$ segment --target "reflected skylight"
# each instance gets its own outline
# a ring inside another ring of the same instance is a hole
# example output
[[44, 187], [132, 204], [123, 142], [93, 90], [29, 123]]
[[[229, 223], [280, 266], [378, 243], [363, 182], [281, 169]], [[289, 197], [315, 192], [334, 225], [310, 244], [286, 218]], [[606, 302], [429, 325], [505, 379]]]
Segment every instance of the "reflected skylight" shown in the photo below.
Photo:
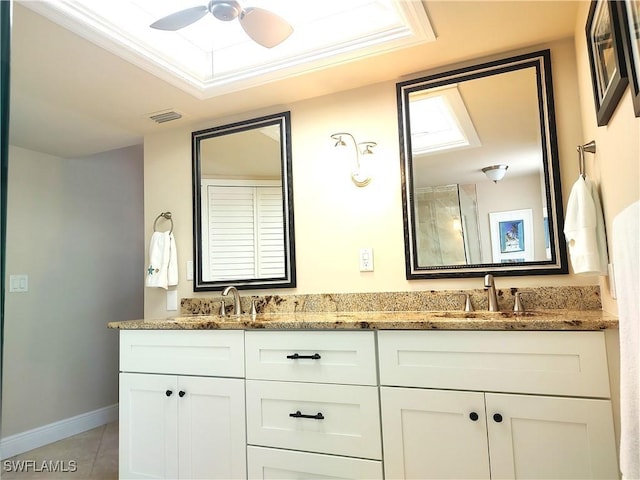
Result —
[[456, 86], [449, 87], [410, 94], [410, 103], [411, 148], [414, 154], [425, 154], [454, 149], [480, 146], [480, 141], [462, 98]]
[[390, 0], [244, 0], [240, 2], [243, 7], [256, 7], [268, 9], [281, 16], [293, 26], [294, 32], [287, 40], [271, 49], [258, 45], [247, 36], [237, 19], [228, 22], [220, 21], [208, 13], [195, 23], [176, 32], [151, 29], [149, 25], [158, 19], [182, 9], [207, 4], [207, 0], [58, 0], [23, 3], [28, 7], [159, 76], [169, 74], [167, 80], [200, 97], [208, 97], [343, 61], [428, 41], [433, 41], [435, 37], [421, 2]]

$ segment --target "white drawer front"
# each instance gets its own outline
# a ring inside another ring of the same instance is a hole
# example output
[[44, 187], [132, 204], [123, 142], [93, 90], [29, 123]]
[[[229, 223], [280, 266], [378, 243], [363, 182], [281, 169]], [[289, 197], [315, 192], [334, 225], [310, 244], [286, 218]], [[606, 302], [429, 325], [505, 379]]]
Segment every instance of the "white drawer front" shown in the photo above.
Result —
[[[247, 408], [247, 442], [252, 445], [276, 447], [381, 460], [381, 450], [378, 393], [376, 387], [366, 386], [332, 385], [246, 380]], [[298, 417], [302, 415], [314, 416], [321, 413], [322, 419]]]
[[244, 332], [240, 330], [223, 331], [183, 330], [179, 331], [155, 330], [122, 330], [120, 334], [120, 371], [132, 372], [237, 377], [244, 377]]
[[358, 480], [363, 479], [375, 480], [383, 478], [381, 461], [359, 459], [277, 449], [249, 446], [247, 450], [248, 460], [248, 478], [254, 480], [304, 480], [312, 478], [320, 478], [329, 480], [348, 479]]
[[377, 385], [374, 331], [312, 331], [247, 331], [245, 337], [247, 378], [256, 379], [328, 383], [338, 383], [362, 385]]
[[493, 331], [382, 331], [378, 333], [380, 380], [381, 385], [507, 392], [586, 396], [608, 398], [610, 394], [604, 336], [603, 332], [559, 332], [525, 331], [515, 332]]

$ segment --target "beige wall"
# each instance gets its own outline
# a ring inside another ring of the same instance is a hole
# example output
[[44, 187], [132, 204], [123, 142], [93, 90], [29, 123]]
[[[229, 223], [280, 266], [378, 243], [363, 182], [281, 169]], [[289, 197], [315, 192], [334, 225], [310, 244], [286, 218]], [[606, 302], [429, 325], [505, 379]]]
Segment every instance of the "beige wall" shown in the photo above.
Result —
[[143, 250], [142, 225], [142, 150], [138, 146], [78, 159], [66, 159], [11, 146], [9, 152], [8, 215], [7, 224], [7, 286], [10, 274], [28, 274], [30, 291], [23, 293], [5, 293], [5, 306], [2, 414], [2, 438], [117, 404], [118, 400], [118, 333], [105, 327], [109, 321], [130, 319], [142, 315]]
[[[583, 143], [596, 140], [597, 150], [596, 155], [586, 154], [586, 174], [599, 186], [608, 237], [608, 249], [611, 254], [614, 239], [611, 234], [613, 221], [616, 215], [626, 207], [640, 199], [640, 119], [634, 116], [631, 91], [628, 87], [607, 126], [597, 127], [596, 116], [584, 28], [588, 14], [590, 2], [583, 2], [578, 13], [575, 31], [575, 51], [578, 75], [578, 86], [583, 133]], [[620, 401], [619, 397], [620, 367], [618, 330], [606, 331], [608, 359], [616, 433], [620, 431]], [[604, 310], [617, 315], [617, 302], [609, 293], [609, 277], [599, 277]], [[578, 167], [574, 160], [573, 165], [573, 177], [577, 177]]]
[[[291, 104], [275, 106], [267, 111], [254, 111], [233, 118], [213, 119], [209, 123], [170, 130], [145, 137], [145, 236], [148, 243], [155, 217], [162, 211], [170, 210], [174, 213], [175, 231], [179, 252], [180, 282], [177, 288], [179, 297], [210, 296], [218, 292], [193, 293], [191, 282], [186, 281], [185, 261], [192, 259], [191, 184], [191, 162], [190, 131], [286, 110], [291, 110], [295, 218], [298, 288], [278, 291], [283, 293], [367, 292], [480, 288], [480, 278], [407, 281], [405, 277], [399, 154], [395, 82], [386, 82]], [[574, 43], [571, 38], [548, 45], [538, 45], [529, 50], [551, 47], [552, 59], [564, 203], [577, 173], [575, 146], [584, 142], [578, 94]], [[374, 179], [368, 187], [358, 188], [351, 183], [348, 166], [339, 163], [329, 135], [339, 131], [350, 131], [358, 141], [372, 140], [378, 142]], [[497, 286], [575, 285], [597, 284], [599, 278], [568, 275], [546, 276], [501, 277]], [[145, 293], [145, 318], [164, 317], [176, 313], [167, 311], [164, 290], [146, 288]], [[358, 252], [360, 247], [373, 247], [375, 272], [360, 273], [358, 267]]]
[[[613, 220], [617, 214], [627, 206], [640, 199], [640, 119], [634, 116], [631, 91], [628, 87], [617, 108], [607, 126], [597, 127], [596, 117], [584, 28], [588, 14], [589, 2], [584, 2], [581, 6], [577, 22], [575, 44], [579, 78], [580, 108], [582, 113], [583, 139], [585, 143], [595, 139], [598, 152], [594, 155], [586, 154], [586, 173], [599, 185], [603, 207], [610, 253], [613, 239], [611, 235]], [[600, 282], [603, 299], [603, 309], [617, 315], [617, 303], [609, 294], [609, 277], [601, 277]], [[577, 175], [577, 164], [575, 170]]]

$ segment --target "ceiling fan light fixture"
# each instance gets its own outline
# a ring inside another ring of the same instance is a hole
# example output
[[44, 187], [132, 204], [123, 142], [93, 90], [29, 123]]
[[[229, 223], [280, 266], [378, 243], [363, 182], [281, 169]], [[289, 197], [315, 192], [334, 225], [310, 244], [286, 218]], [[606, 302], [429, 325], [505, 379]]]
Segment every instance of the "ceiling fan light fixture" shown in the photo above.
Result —
[[175, 31], [185, 27], [201, 19], [208, 11], [217, 19], [223, 21], [231, 21], [238, 18], [243, 29], [250, 38], [257, 43], [267, 48], [271, 48], [283, 42], [293, 33], [293, 27], [282, 17], [266, 9], [251, 7], [244, 9], [237, 0], [210, 0], [207, 6], [198, 6], [179, 11], [162, 18], [150, 25], [151, 28], [169, 31]]
[[241, 14], [242, 10], [238, 2], [234, 1], [216, 0], [211, 0], [209, 4], [208, 9], [214, 17], [222, 21], [230, 21], [235, 19]]
[[482, 168], [482, 172], [492, 181], [495, 183], [503, 179], [509, 166], [501, 164], [497, 164], [499, 165], [494, 165]]

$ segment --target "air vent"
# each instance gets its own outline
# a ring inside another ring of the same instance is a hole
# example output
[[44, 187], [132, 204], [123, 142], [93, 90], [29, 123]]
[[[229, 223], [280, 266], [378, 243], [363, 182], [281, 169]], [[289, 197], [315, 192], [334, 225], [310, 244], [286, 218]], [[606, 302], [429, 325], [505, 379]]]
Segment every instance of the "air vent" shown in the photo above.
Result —
[[175, 120], [182, 118], [182, 116], [180, 113], [173, 111], [163, 111], [165, 112], [160, 112], [149, 115], [149, 118], [157, 123], [163, 123]]

